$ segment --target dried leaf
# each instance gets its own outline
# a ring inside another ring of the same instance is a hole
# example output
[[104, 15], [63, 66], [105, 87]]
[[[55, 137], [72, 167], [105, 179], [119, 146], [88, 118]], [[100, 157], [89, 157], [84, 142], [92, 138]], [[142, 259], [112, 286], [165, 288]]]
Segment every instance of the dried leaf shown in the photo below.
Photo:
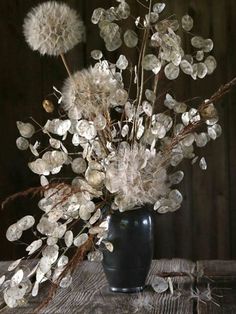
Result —
[[58, 245], [54, 244], [56, 245], [50, 245], [45, 247], [42, 252], [42, 256], [47, 258], [50, 264], [52, 264], [57, 260], [59, 253], [59, 249]]
[[34, 284], [33, 288], [31, 293], [33, 297], [36, 297], [38, 295], [39, 287], [39, 282], [36, 281]]
[[151, 285], [155, 292], [160, 293], [162, 293], [166, 291], [167, 289], [168, 291], [169, 286], [167, 281], [163, 278], [158, 276], [154, 276], [156, 277], [154, 278], [152, 283], [151, 284]]
[[39, 264], [39, 270], [44, 274], [45, 274], [49, 271], [51, 270], [51, 258], [47, 256], [42, 256], [44, 257], [41, 257]]
[[193, 28], [193, 21], [192, 17], [188, 15], [184, 15], [182, 18], [182, 26], [184, 30], [188, 32], [192, 30], [191, 29]]
[[120, 55], [116, 63], [116, 67], [121, 70], [125, 70], [128, 66], [128, 62], [127, 58], [123, 55]]
[[7, 294], [7, 290], [6, 290], [3, 295], [4, 296], [4, 300], [7, 305], [9, 308], [13, 308], [17, 307], [18, 303], [16, 299], [13, 298], [8, 296]]
[[165, 67], [164, 71], [167, 78], [167, 79], [172, 80], [176, 80], [179, 75], [180, 71], [179, 67], [173, 64], [174, 63], [170, 63]]
[[98, 221], [98, 220], [101, 216], [101, 209], [97, 209], [97, 210], [91, 218], [90, 217], [89, 223], [92, 225]]
[[127, 29], [124, 35], [124, 42], [127, 47], [132, 48], [136, 47], [138, 43], [138, 37], [136, 33], [132, 30], [128, 29], [128, 31]]
[[113, 252], [114, 248], [112, 243], [107, 241], [103, 241], [103, 243], [104, 243], [106, 248], [109, 252]]
[[35, 129], [33, 125], [29, 123], [24, 123], [20, 121], [17, 121], [17, 127], [22, 137], [27, 138], [31, 138], [34, 133], [35, 133]]
[[58, 260], [57, 264], [59, 268], [62, 267], [63, 267], [68, 264], [69, 260], [69, 258], [67, 256], [63, 255], [58, 259]]
[[29, 146], [29, 141], [26, 139], [22, 137], [18, 137], [16, 141], [16, 145], [18, 149], [23, 150], [27, 150]]
[[14, 287], [20, 284], [24, 276], [24, 273], [22, 269], [20, 269], [12, 276], [10, 284], [12, 288], [13, 287]]
[[7, 229], [6, 236], [7, 240], [11, 242], [15, 241], [20, 239], [22, 235], [22, 230], [18, 227], [16, 223], [14, 224], [13, 224]]
[[35, 220], [33, 216], [29, 215], [26, 216], [22, 218], [19, 221], [18, 220], [16, 224], [19, 229], [23, 231], [24, 231], [30, 228], [35, 224]]
[[61, 286], [59, 287], [66, 288], [67, 288], [71, 285], [72, 281], [72, 276], [70, 275], [65, 276], [67, 277], [62, 278], [62, 280], [61, 280], [59, 285]]
[[27, 252], [28, 250], [28, 255], [31, 255], [41, 247], [43, 242], [42, 241], [41, 239], [37, 240], [36, 240], [31, 243], [26, 249]]
[[199, 162], [199, 165], [202, 170], [207, 170], [207, 165], [206, 161], [204, 157], [202, 157]]
[[71, 246], [73, 242], [73, 237], [74, 239], [73, 234], [74, 233], [70, 230], [66, 232], [64, 238], [65, 243], [67, 247], [70, 247]]
[[22, 258], [21, 258], [19, 259], [18, 259], [10, 264], [8, 267], [8, 271], [11, 271], [15, 269], [16, 267], [17, 269], [17, 267], [20, 263], [22, 260]]
[[81, 247], [88, 239], [88, 235], [87, 233], [83, 233], [78, 236], [74, 238], [74, 242], [73, 242], [76, 247]]
[[5, 274], [4, 276], [3, 274], [0, 278], [0, 288], [1, 286], [4, 282], [6, 278]]
[[40, 183], [42, 187], [45, 187], [49, 185], [49, 183], [48, 179], [44, 176], [42, 176], [44, 175], [40, 176]]

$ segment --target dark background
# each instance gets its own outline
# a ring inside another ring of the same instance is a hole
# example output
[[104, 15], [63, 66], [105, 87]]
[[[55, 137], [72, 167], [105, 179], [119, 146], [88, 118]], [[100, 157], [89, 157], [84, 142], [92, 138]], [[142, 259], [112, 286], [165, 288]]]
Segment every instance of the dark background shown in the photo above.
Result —
[[[206, 172], [201, 171], [198, 166], [191, 166], [189, 162], [184, 162], [185, 178], [180, 188], [184, 196], [183, 207], [175, 214], [157, 215], [156, 220], [156, 258], [173, 257], [181, 257], [195, 259], [236, 258], [236, 115], [236, 89], [218, 103], [223, 135], [215, 142], [210, 142], [207, 147], [202, 149], [200, 155], [206, 157], [208, 164], [208, 168]], [[27, 11], [42, 1], [36, 0], [0, 0], [0, 7], [0, 146], [1, 150], [0, 159], [0, 201], [4, 200], [7, 196], [39, 184], [37, 176], [31, 173], [27, 166], [30, 154], [16, 150], [15, 141], [18, 135], [15, 121], [26, 121], [31, 115], [39, 122], [44, 122], [50, 117], [43, 109], [41, 104], [44, 98], [52, 92], [52, 85], [60, 88], [67, 75], [60, 60], [56, 58], [42, 57], [37, 53], [30, 50], [24, 40], [22, 33], [22, 24]], [[214, 74], [204, 80], [192, 81], [182, 74], [178, 85], [173, 86], [180, 101], [193, 96], [198, 96], [204, 99], [209, 96], [223, 83], [227, 82], [236, 75], [236, 38], [235, 34], [236, 24], [235, 18], [236, 10], [236, 0], [167, 0], [168, 9], [165, 17], [174, 12], [178, 18], [188, 13], [196, 20], [193, 32], [206, 38], [211, 37], [215, 43], [214, 54], [218, 62], [218, 67]], [[95, 7], [106, 7], [115, 2], [106, 0], [68, 0], [64, 1], [79, 11], [87, 27], [87, 41], [85, 45], [79, 45], [66, 56], [72, 69], [81, 68], [92, 63], [90, 56], [90, 50], [104, 47], [96, 29], [90, 22], [90, 16]], [[8, 226], [26, 214], [33, 213], [38, 214], [36, 202], [28, 198], [20, 198], [6, 206], [0, 213], [0, 260], [20, 257], [24, 251], [24, 244], [20, 245], [9, 243], [5, 238], [5, 233]], [[138, 8], [136, 0], [129, 0], [136, 12], [143, 11], [142, 7]], [[23, 241], [29, 242], [32, 237], [29, 233]], [[126, 48], [121, 48], [122, 52], [127, 52]]]

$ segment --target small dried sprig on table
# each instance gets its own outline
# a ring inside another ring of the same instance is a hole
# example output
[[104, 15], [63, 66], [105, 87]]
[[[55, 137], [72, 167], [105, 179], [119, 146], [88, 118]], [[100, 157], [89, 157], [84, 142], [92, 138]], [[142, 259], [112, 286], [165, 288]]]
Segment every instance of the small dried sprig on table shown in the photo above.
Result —
[[[145, 204], [151, 204], [156, 212], [162, 214], [180, 209], [183, 198], [181, 192], [176, 187], [184, 177], [183, 170], [173, 170], [186, 158], [191, 159], [194, 164], [198, 157], [195, 152], [195, 147], [203, 147], [211, 140], [216, 140], [222, 133], [214, 103], [235, 85], [236, 79], [223, 86], [208, 100], [204, 100], [196, 108], [184, 102], [176, 100], [173, 94], [160, 88], [159, 81], [174, 81], [183, 73], [193, 79], [201, 79], [213, 73], [217, 64], [215, 58], [210, 54], [213, 48], [213, 40], [190, 34], [194, 26], [193, 19], [188, 15], [183, 16], [180, 23], [174, 16], [165, 16], [165, 3], [155, 3], [151, 0], [144, 2], [136, 1], [146, 9], [144, 15], [133, 18], [132, 7], [124, 0], [117, 0], [118, 4], [107, 9], [99, 8], [95, 9], [91, 19], [92, 23], [98, 26], [107, 50], [112, 53], [124, 44], [128, 50], [133, 48], [139, 55], [136, 63], [126, 55], [121, 54], [114, 63], [105, 58], [102, 51], [95, 49], [90, 53], [95, 62], [90, 68], [72, 72], [66, 62], [64, 54], [84, 39], [84, 25], [76, 13], [65, 4], [50, 1], [39, 5], [28, 14], [24, 24], [24, 32], [26, 40], [32, 49], [44, 54], [61, 57], [68, 74], [61, 91], [54, 87], [61, 115], [40, 125], [34, 118], [31, 122], [16, 122], [20, 137], [15, 141], [19, 150], [30, 150], [34, 158], [28, 164], [32, 172], [40, 176], [40, 186], [11, 197], [40, 193], [42, 198], [37, 205], [42, 212], [41, 218], [36, 222], [32, 215], [27, 215], [9, 227], [7, 231], [7, 237], [9, 241], [19, 240], [25, 230], [36, 226], [34, 232], [38, 238], [26, 247], [27, 256], [16, 261], [9, 268], [10, 276], [8, 281], [4, 275], [0, 278], [0, 282], [5, 301], [9, 307], [17, 307], [28, 294], [37, 295], [41, 283], [49, 280], [53, 283], [49, 296], [41, 306], [46, 306], [59, 286], [68, 287], [72, 279], [71, 275], [77, 265], [86, 254], [90, 260], [102, 260], [102, 250], [114, 251], [113, 244], [106, 240], [109, 216], [115, 211], [133, 210]], [[192, 54], [184, 52], [179, 28], [191, 38]], [[39, 257], [36, 266], [30, 268], [29, 257]], [[133, 22], [133, 28], [128, 30], [123, 22], [126, 18]], [[45, 101], [43, 105], [47, 112], [51, 112], [55, 107]], [[203, 171], [208, 167], [203, 156], [199, 163]], [[45, 138], [45, 147], [37, 137], [40, 131]], [[65, 178], [58, 175], [65, 169], [71, 174]], [[26, 258], [29, 268], [22, 267], [22, 263]], [[83, 227], [78, 233], [77, 227], [82, 221]]]

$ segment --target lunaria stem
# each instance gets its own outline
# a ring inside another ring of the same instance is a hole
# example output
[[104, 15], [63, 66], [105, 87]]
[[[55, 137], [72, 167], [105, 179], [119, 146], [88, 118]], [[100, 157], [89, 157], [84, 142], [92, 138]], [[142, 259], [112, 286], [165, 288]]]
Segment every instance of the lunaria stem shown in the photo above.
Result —
[[69, 76], [70, 77], [72, 77], [72, 74], [70, 70], [66, 60], [64, 54], [60, 54], [62, 61]]

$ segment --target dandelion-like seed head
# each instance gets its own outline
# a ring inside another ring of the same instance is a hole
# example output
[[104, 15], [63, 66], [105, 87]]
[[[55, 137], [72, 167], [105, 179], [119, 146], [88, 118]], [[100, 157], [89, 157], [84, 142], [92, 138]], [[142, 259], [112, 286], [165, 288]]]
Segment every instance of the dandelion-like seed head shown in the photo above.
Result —
[[122, 211], [146, 204], [154, 204], [160, 197], [164, 196], [170, 191], [167, 182], [167, 174], [166, 170], [162, 165], [162, 156], [159, 154], [153, 156], [149, 150], [140, 145], [135, 145], [131, 148], [128, 144], [126, 146], [119, 149], [117, 154], [107, 168], [105, 185], [110, 192], [116, 194], [115, 201], [116, 206]]
[[63, 3], [58, 3], [54, 1], [49, 1], [41, 4], [32, 9], [25, 18], [23, 29], [26, 41], [33, 51], [38, 50], [42, 55], [49, 54], [47, 55], [57, 56], [67, 52], [80, 42], [84, 41], [85, 37], [85, 28], [83, 23], [77, 14], [75, 10], [72, 9], [67, 5]]
[[115, 95], [120, 84], [110, 71], [109, 69], [105, 69], [101, 68], [95, 66], [81, 71], [77, 71], [73, 76], [68, 78], [65, 82], [62, 91], [62, 101], [64, 106], [64, 110], [68, 111], [76, 109], [80, 115], [86, 118], [90, 118], [96, 116], [105, 112], [114, 105]]

